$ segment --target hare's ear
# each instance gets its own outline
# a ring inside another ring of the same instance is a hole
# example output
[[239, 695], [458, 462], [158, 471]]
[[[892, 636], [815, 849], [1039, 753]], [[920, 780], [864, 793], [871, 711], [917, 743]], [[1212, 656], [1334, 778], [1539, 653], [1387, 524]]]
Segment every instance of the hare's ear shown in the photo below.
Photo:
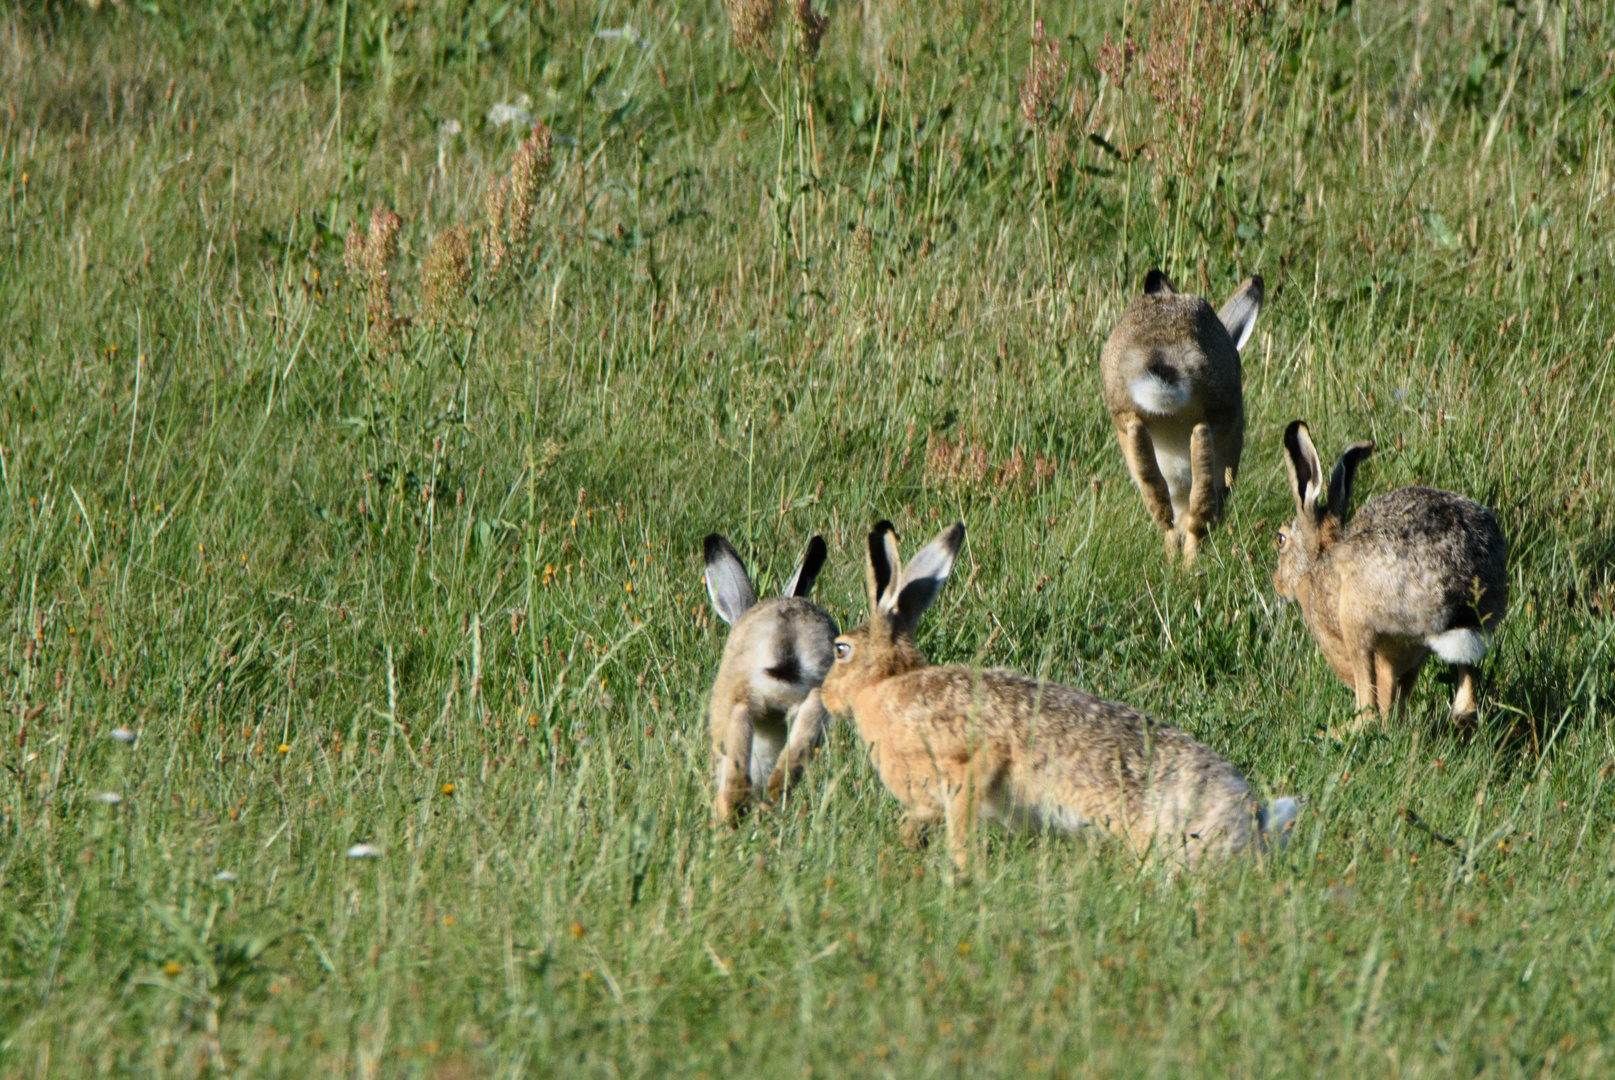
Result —
[[1328, 491], [1327, 512], [1343, 520], [1350, 501], [1355, 474], [1360, 464], [1370, 456], [1376, 448], [1372, 441], [1353, 443], [1344, 451], [1331, 476]]
[[1307, 427], [1303, 421], [1295, 420], [1286, 428], [1283, 439], [1287, 467], [1291, 482], [1291, 490], [1299, 515], [1310, 521], [1317, 518], [1317, 499], [1322, 492], [1322, 469]]
[[1178, 291], [1166, 273], [1156, 268], [1152, 268], [1148, 273], [1145, 280], [1143, 291], [1145, 295], [1168, 294], [1176, 294]]
[[897, 538], [895, 527], [887, 519], [878, 522], [868, 536], [866, 559], [866, 597], [870, 616], [873, 620], [881, 608], [883, 599], [890, 593], [900, 567], [896, 546]]
[[895, 633], [911, 634], [920, 617], [934, 600], [942, 584], [949, 576], [962, 544], [965, 529], [962, 523], [956, 523], [945, 530], [918, 552], [904, 568], [891, 598], [889, 614]]
[[827, 546], [822, 536], [816, 535], [810, 539], [802, 561], [782, 590], [782, 595], [788, 597], [806, 597], [811, 591], [817, 577], [827, 558]]
[[1219, 312], [1219, 317], [1238, 350], [1243, 349], [1253, 330], [1264, 299], [1264, 284], [1261, 276], [1255, 275], [1245, 281], [1237, 291], [1228, 299]]
[[757, 596], [737, 553], [730, 543], [721, 535], [714, 533], [707, 536], [704, 541], [705, 580], [708, 592], [717, 614], [731, 626], [748, 610], [757, 603]]

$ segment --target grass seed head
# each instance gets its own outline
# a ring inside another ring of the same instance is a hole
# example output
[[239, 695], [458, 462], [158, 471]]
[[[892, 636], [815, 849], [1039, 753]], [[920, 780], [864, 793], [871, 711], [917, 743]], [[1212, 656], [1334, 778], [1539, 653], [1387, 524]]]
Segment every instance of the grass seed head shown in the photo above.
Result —
[[423, 287], [423, 308], [426, 319], [434, 324], [448, 322], [455, 309], [468, 293], [471, 277], [471, 249], [468, 231], [462, 225], [444, 230], [436, 237], [428, 252], [422, 271]]
[[731, 27], [732, 38], [736, 47], [746, 53], [757, 54], [772, 58], [774, 54], [768, 42], [776, 23], [777, 9], [776, 0], [724, 0], [724, 5]]
[[829, 26], [829, 18], [814, 11], [812, 0], [794, 0], [793, 17], [800, 35], [800, 47], [803, 54], [808, 60], [816, 60], [822, 39]]

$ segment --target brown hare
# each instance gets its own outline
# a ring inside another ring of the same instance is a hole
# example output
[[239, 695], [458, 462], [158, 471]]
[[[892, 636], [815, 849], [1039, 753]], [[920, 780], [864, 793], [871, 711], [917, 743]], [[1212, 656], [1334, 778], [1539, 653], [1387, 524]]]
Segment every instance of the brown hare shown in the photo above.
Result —
[[963, 539], [964, 525], [952, 525], [901, 567], [893, 525], [882, 521], [869, 536], [866, 563], [869, 621], [835, 640], [835, 661], [822, 687], [824, 705], [834, 715], [851, 715], [886, 788], [909, 810], [901, 831], [907, 845], [919, 846], [929, 825], [947, 822], [954, 861], [964, 869], [973, 822], [979, 814], [1013, 827], [1050, 828], [1070, 835], [1096, 828], [1121, 837], [1135, 854], [1182, 868], [1274, 841], [1282, 845], [1299, 808], [1293, 798], [1259, 808], [1236, 767], [1184, 733], [1133, 710], [1068, 687], [1029, 678], [1008, 670], [928, 665], [912, 641], [915, 625], [950, 572]]
[[1169, 559], [1180, 550], [1185, 564], [1194, 561], [1209, 529], [1216, 523], [1239, 470], [1245, 427], [1240, 352], [1252, 332], [1263, 301], [1263, 278], [1253, 275], [1216, 313], [1203, 298], [1177, 291], [1165, 273], [1151, 269], [1142, 294], [1129, 303], [1102, 350], [1101, 364], [1105, 401], [1116, 428], [1127, 465], [1157, 526], [1163, 530]]
[[812, 536], [803, 559], [778, 598], [759, 600], [736, 551], [722, 535], [710, 534], [704, 540], [705, 582], [716, 613], [732, 627], [711, 693], [709, 719], [716, 790], [714, 810], [720, 821], [729, 822], [756, 790], [772, 801], [800, 780], [801, 771], [822, 738], [824, 713], [818, 688], [831, 664], [838, 627], [828, 614], [805, 599], [827, 557], [823, 537]]
[[1282, 439], [1297, 517], [1279, 532], [1274, 586], [1280, 596], [1298, 602], [1305, 621], [1337, 675], [1355, 690], [1358, 710], [1373, 708], [1388, 718], [1410, 694], [1424, 662], [1432, 652], [1458, 669], [1458, 686], [1451, 710], [1455, 719], [1476, 713], [1475, 671], [1507, 606], [1507, 543], [1492, 511], [1461, 495], [1425, 486], [1402, 488], [1374, 498], [1346, 522], [1356, 469], [1376, 449], [1370, 441], [1347, 447], [1324, 489], [1323, 470], [1306, 424], [1298, 420], [1289, 424]]

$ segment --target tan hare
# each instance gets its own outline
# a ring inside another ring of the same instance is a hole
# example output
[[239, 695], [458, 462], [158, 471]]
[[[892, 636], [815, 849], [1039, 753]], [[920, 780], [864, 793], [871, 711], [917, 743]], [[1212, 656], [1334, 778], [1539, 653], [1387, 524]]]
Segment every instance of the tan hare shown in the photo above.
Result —
[[866, 566], [869, 618], [865, 624], [835, 639], [835, 661], [821, 690], [830, 713], [852, 716], [885, 786], [909, 810], [902, 829], [906, 844], [919, 846], [929, 825], [947, 822], [955, 864], [965, 868], [970, 830], [979, 815], [1013, 827], [1048, 828], [1071, 835], [1093, 828], [1117, 835], [1138, 855], [1182, 868], [1276, 841], [1281, 847], [1299, 808], [1293, 798], [1258, 807], [1245, 780], [1234, 766], [1180, 730], [1159, 723], [1139, 712], [1076, 690], [1003, 670], [929, 665], [913, 643], [914, 626], [950, 573], [964, 536], [963, 524], [952, 525], [901, 567], [892, 524], [882, 521], [869, 536]]
[[827, 548], [822, 536], [811, 537], [802, 561], [777, 598], [759, 600], [737, 552], [723, 536], [713, 533], [704, 539], [705, 582], [716, 613], [733, 628], [726, 643], [710, 699], [709, 720], [716, 790], [714, 809], [719, 820], [729, 822], [756, 790], [773, 802], [800, 779], [801, 771], [822, 738], [824, 716], [819, 687], [831, 663], [838, 627], [829, 615], [805, 599], [825, 561]]
[[1105, 400], [1119, 436], [1127, 466], [1157, 526], [1163, 530], [1169, 559], [1180, 550], [1185, 564], [1194, 561], [1209, 529], [1216, 523], [1239, 469], [1245, 427], [1240, 352], [1253, 330], [1265, 293], [1261, 276], [1248, 278], [1217, 313], [1203, 298], [1177, 291], [1165, 273], [1151, 269], [1142, 294], [1129, 303], [1102, 350], [1101, 364]]
[[1492, 511], [1461, 495], [1425, 486], [1403, 487], [1372, 499], [1347, 523], [1346, 518], [1356, 469], [1376, 449], [1370, 441], [1347, 447], [1324, 490], [1323, 469], [1305, 423], [1297, 419], [1288, 426], [1282, 439], [1297, 517], [1280, 531], [1274, 585], [1280, 596], [1298, 602], [1305, 620], [1334, 671], [1355, 691], [1358, 709], [1376, 708], [1381, 716], [1390, 717], [1411, 692], [1424, 662], [1432, 652], [1457, 668], [1459, 679], [1451, 711], [1455, 719], [1476, 713], [1475, 670], [1507, 608], [1507, 543]]

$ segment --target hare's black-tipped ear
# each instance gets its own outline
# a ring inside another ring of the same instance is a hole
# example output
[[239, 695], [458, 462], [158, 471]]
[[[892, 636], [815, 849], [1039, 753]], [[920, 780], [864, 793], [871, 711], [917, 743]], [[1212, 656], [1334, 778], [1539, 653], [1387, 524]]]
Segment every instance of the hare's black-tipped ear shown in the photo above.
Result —
[[1145, 280], [1143, 291], [1145, 295], [1168, 294], [1176, 294], [1178, 291], [1166, 273], [1157, 268], [1152, 268], [1148, 273]]
[[871, 618], [875, 616], [894, 581], [899, 567], [896, 544], [897, 534], [894, 526], [887, 519], [878, 522], [868, 536], [866, 562], [866, 585], [868, 606]]
[[889, 614], [895, 632], [911, 634], [920, 617], [934, 600], [942, 584], [949, 576], [963, 542], [965, 528], [962, 523], [956, 523], [945, 530], [917, 553], [903, 569], [897, 585], [891, 596]]
[[1255, 275], [1245, 281], [1223, 306], [1219, 312], [1219, 317], [1234, 343], [1237, 350], [1242, 350], [1252, 333], [1264, 299], [1264, 284], [1261, 276]]
[[827, 546], [821, 535], [814, 535], [809, 541], [802, 561], [782, 591], [782, 595], [788, 597], [806, 597], [811, 591], [817, 577], [827, 558]]
[[1291, 491], [1299, 513], [1310, 518], [1316, 518], [1318, 497], [1322, 492], [1322, 470], [1306, 424], [1297, 419], [1287, 426], [1283, 439], [1287, 467], [1291, 483]]
[[1356, 472], [1360, 464], [1370, 456], [1376, 448], [1372, 441], [1363, 441], [1351, 445], [1344, 451], [1333, 472], [1329, 484], [1326, 512], [1343, 521], [1350, 501]]
[[709, 596], [717, 613], [726, 623], [733, 625], [739, 617], [757, 603], [757, 596], [737, 553], [730, 543], [721, 535], [714, 533], [707, 536], [704, 541], [705, 580]]

